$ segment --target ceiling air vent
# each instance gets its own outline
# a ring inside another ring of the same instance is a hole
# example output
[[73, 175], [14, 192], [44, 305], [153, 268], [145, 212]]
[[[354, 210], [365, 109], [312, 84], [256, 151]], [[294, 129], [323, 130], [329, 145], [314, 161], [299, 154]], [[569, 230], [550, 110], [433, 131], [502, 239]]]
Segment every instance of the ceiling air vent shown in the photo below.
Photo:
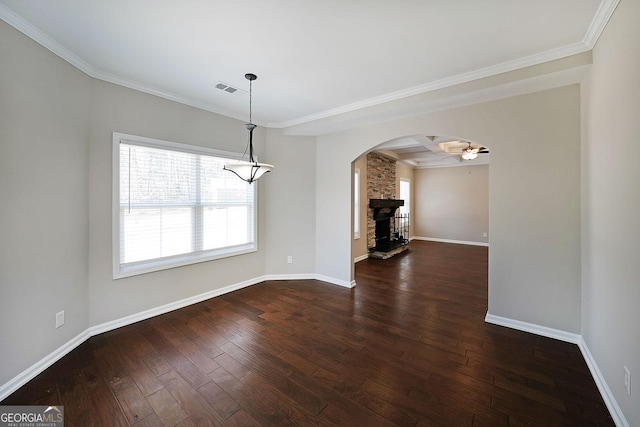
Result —
[[216, 88], [225, 92], [232, 93], [241, 92], [241, 90], [235, 87], [234, 87], [222, 82], [217, 82], [219, 83], [215, 84], [215, 88]]

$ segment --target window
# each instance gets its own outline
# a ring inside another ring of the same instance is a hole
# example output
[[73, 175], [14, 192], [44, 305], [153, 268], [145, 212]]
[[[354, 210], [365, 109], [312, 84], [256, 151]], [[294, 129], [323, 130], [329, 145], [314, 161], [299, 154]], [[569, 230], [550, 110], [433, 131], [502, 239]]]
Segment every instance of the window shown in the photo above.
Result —
[[354, 199], [353, 203], [354, 207], [353, 209], [354, 215], [354, 227], [353, 225], [354, 233], [354, 238], [359, 240], [360, 236], [360, 170], [357, 168], [355, 168], [354, 175]]
[[241, 158], [239, 154], [141, 137], [114, 133], [113, 140], [114, 188], [113, 241], [114, 279], [250, 252], [257, 251], [256, 216], [256, 183], [248, 184], [222, 168], [230, 160]]
[[410, 196], [410, 180], [401, 178], [399, 184], [400, 182], [400, 192], [399, 196], [401, 200], [404, 200], [404, 205], [399, 208], [399, 214], [409, 214], [410, 212], [411, 197]]

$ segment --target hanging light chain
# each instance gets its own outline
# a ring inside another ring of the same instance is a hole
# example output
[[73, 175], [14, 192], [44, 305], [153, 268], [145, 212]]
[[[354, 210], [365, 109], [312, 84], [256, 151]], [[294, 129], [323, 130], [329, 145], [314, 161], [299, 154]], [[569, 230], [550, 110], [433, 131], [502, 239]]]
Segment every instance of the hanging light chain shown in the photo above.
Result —
[[253, 80], [257, 79], [257, 75], [250, 73], [245, 74], [245, 78], [249, 80], [250, 84], [250, 90], [249, 97], [250, 95], [249, 104], [249, 123], [245, 125], [245, 126], [249, 132], [249, 152], [250, 162], [255, 163], [253, 155], [253, 150], [252, 141], [253, 131], [256, 126], [252, 122], [252, 84]]
[[249, 78], [250, 84], [250, 94], [249, 117], [249, 123], [252, 123], [252, 81], [254, 80], [250, 79]]

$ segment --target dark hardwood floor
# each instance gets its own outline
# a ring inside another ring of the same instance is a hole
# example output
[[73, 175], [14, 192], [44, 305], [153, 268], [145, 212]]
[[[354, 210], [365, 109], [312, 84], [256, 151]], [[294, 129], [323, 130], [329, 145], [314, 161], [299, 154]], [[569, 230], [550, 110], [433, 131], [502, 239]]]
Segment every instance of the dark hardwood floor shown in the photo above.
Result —
[[614, 425], [577, 346], [484, 323], [487, 306], [487, 248], [439, 243], [413, 241], [409, 251], [388, 260], [365, 260], [356, 265], [357, 287], [351, 290], [312, 280], [266, 282], [107, 333], [93, 337], [0, 403], [64, 405], [66, 426], [191, 426], [195, 425], [266, 426], [300, 425], [341, 426], [604, 426]]

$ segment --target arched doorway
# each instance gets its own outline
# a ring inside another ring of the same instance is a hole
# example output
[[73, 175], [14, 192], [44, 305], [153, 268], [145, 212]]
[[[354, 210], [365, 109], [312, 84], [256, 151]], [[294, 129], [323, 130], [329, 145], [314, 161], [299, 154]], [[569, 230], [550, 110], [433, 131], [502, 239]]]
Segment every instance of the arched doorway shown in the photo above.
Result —
[[352, 230], [352, 161], [382, 143], [404, 135], [458, 135], [481, 144], [488, 143], [492, 150], [490, 177], [489, 218], [491, 237], [491, 249], [489, 255], [489, 314], [569, 331], [579, 330], [580, 272], [580, 163], [579, 87], [567, 86], [560, 88], [434, 112], [428, 112], [319, 136], [316, 147], [315, 194], [315, 255], [317, 276], [331, 278], [333, 282], [346, 286], [353, 286], [354, 266], [351, 254]]
[[486, 146], [459, 137], [411, 135], [392, 139], [382, 143], [364, 153], [352, 162], [353, 178], [353, 222], [352, 259], [356, 262], [366, 259], [375, 244], [373, 237], [374, 223], [368, 200], [374, 198], [394, 198], [403, 200], [402, 212], [409, 217], [410, 239], [439, 241], [482, 246], [488, 246], [489, 150]]

